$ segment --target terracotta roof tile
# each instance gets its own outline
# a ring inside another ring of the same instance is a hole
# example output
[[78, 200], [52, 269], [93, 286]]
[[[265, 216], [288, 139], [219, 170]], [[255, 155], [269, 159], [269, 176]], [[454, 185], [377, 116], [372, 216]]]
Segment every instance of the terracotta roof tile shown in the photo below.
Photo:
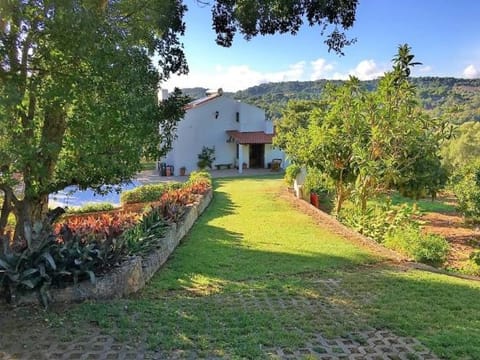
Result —
[[185, 110], [188, 110], [204, 104], [208, 102], [221, 96], [223, 95], [218, 93], [216, 94], [208, 95], [208, 96], [195, 100], [189, 103], [185, 106]]
[[271, 144], [274, 134], [267, 134], [261, 131], [251, 132], [240, 132], [236, 130], [227, 130], [227, 135], [234, 139], [236, 143], [241, 144]]

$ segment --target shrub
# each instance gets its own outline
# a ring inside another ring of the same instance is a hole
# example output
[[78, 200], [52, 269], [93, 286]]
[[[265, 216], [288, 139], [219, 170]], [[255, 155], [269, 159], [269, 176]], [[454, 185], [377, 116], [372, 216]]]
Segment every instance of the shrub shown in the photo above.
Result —
[[216, 158], [215, 157], [215, 147], [210, 148], [205, 146], [203, 146], [202, 150], [198, 155], [198, 160], [197, 165], [200, 169], [204, 169], [208, 167], [212, 169], [212, 165]]
[[405, 227], [414, 227], [418, 228], [420, 224], [416, 219], [419, 215], [418, 209], [414, 206], [410, 206], [406, 204], [392, 206], [390, 201], [379, 204], [371, 205], [367, 207], [366, 211], [362, 213], [361, 209], [357, 206], [353, 207], [344, 207], [339, 217], [340, 221], [356, 231], [364, 235], [372, 238], [378, 242], [382, 242], [388, 234]]
[[104, 202], [105, 203], [87, 203], [80, 207], [70, 208], [67, 209], [67, 213], [70, 214], [81, 214], [85, 213], [94, 212], [107, 211], [115, 209], [115, 207], [113, 204]]
[[466, 219], [470, 219], [476, 221], [480, 220], [480, 161], [477, 161], [462, 168], [453, 175], [451, 182], [453, 191], [458, 201], [458, 210]]
[[34, 229], [28, 237], [31, 238], [23, 250], [14, 252], [6, 245], [0, 256], [0, 284], [5, 290], [5, 294], [9, 300], [13, 300], [17, 293], [28, 291], [38, 291], [40, 299], [44, 306], [48, 306], [48, 295], [47, 291], [51, 285], [60, 285], [64, 282], [75, 282], [87, 277], [91, 282], [95, 281], [95, 269], [103, 265], [102, 251], [96, 242], [88, 243], [81, 240], [79, 236], [75, 235], [71, 232], [62, 234], [62, 239], [59, 243], [58, 235], [53, 232], [50, 226], [46, 224], [42, 225], [37, 224]]
[[162, 183], [156, 184], [143, 185], [133, 189], [122, 192], [120, 199], [122, 204], [153, 202], [158, 201], [163, 194], [169, 190], [181, 187], [183, 185], [180, 183]]
[[208, 180], [211, 185], [212, 179], [212, 177], [210, 173], [206, 171], [202, 170], [198, 170], [200, 171], [192, 171], [189, 176], [189, 182], [194, 182], [200, 180]]
[[472, 251], [469, 257], [471, 261], [475, 263], [476, 265], [480, 266], [480, 250], [476, 250]]
[[323, 209], [330, 212], [333, 205], [334, 194], [334, 186], [330, 184], [327, 177], [318, 169], [312, 167], [308, 167], [305, 181], [303, 185], [303, 191], [305, 194], [314, 193], [318, 195], [320, 204]]
[[300, 172], [302, 167], [296, 164], [290, 164], [285, 170], [284, 180], [289, 187], [292, 187], [296, 178]]
[[208, 172], [204, 171], [195, 171], [190, 174], [189, 180], [184, 184], [183, 190], [184, 188], [186, 192], [190, 192], [193, 194], [203, 194], [209, 190], [212, 186], [212, 180], [211, 176]]
[[411, 257], [416, 261], [432, 264], [440, 264], [444, 262], [449, 251], [449, 245], [446, 239], [439, 235], [433, 234], [424, 234], [417, 226], [409, 226], [407, 227], [397, 228], [396, 230], [386, 235], [384, 243], [387, 247], [405, 254]]
[[149, 254], [159, 244], [159, 240], [164, 236], [166, 229], [168, 225], [162, 215], [158, 208], [153, 208], [144, 214], [138, 224], [124, 232], [121, 237], [122, 246], [127, 254], [132, 255], [134, 254], [145, 255]]

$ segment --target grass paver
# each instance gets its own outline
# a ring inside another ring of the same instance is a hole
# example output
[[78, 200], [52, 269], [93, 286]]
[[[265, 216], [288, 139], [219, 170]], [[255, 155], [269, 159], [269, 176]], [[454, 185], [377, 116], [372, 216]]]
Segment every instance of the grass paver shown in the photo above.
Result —
[[82, 337], [91, 338], [84, 345], [90, 352], [97, 336], [105, 336], [110, 347], [102, 352], [114, 356], [113, 346], [121, 348], [124, 354], [137, 348], [137, 356], [147, 358], [226, 358], [375, 359], [421, 359], [452, 358], [475, 359], [480, 353], [480, 284], [442, 275], [407, 269], [322, 228], [310, 217], [296, 210], [281, 196], [282, 180], [277, 177], [217, 179], [214, 200], [162, 270], [158, 272], [142, 292], [126, 299], [103, 302], [90, 302], [70, 307], [56, 314], [46, 314], [49, 334], [67, 333], [62, 338], [69, 348]]

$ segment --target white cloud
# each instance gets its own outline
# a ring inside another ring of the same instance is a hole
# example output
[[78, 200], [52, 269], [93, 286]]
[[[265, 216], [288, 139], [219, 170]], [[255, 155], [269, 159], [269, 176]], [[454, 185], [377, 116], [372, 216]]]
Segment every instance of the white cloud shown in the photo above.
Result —
[[323, 79], [327, 78], [329, 73], [334, 69], [334, 65], [329, 63], [324, 59], [320, 58], [310, 63], [312, 67], [312, 73], [310, 77], [310, 78], [313, 82], [313, 80]]
[[343, 80], [348, 79], [349, 75], [355, 76], [362, 80], [368, 80], [377, 78], [383, 75], [389, 68], [385, 65], [379, 65], [372, 59], [361, 60], [355, 67], [348, 71], [342, 72], [337, 69], [337, 64], [328, 62], [324, 58], [320, 58], [310, 62], [302, 61], [292, 64], [283, 70], [268, 72], [262, 72], [254, 69], [247, 65], [236, 65], [226, 66], [216, 65], [210, 72], [192, 70], [188, 75], [178, 76], [174, 76], [161, 86], [170, 90], [174, 87], [185, 88], [195, 87], [214, 88], [222, 88], [226, 91], [236, 91], [264, 83], [287, 81], [297, 81], [325, 79], [334, 79]]
[[464, 77], [469, 79], [478, 78], [480, 77], [480, 71], [472, 64], [471, 64], [465, 68], [463, 72], [463, 75]]
[[379, 77], [383, 75], [386, 70], [376, 64], [374, 60], [370, 59], [371, 60], [364, 60], [359, 63], [353, 70], [349, 72], [349, 75], [353, 75], [357, 77], [361, 80], [371, 80]]
[[356, 67], [352, 69], [345, 73], [341, 72], [336, 72], [329, 78], [337, 80], [346, 80], [350, 76], [354, 76], [362, 80], [371, 80], [383, 76], [388, 69], [386, 66], [381, 66], [377, 64], [374, 60], [370, 59], [366, 59], [359, 62]]
[[306, 61], [301, 61], [291, 65], [287, 69], [274, 72], [268, 72], [264, 73], [254, 70], [247, 65], [236, 65], [225, 67], [217, 65], [213, 72], [201, 72], [191, 71], [188, 75], [174, 76], [161, 86], [164, 88], [173, 89], [173, 87], [185, 88], [190, 87], [222, 88], [226, 91], [234, 91], [265, 83], [287, 81], [304, 80], [305, 67]]

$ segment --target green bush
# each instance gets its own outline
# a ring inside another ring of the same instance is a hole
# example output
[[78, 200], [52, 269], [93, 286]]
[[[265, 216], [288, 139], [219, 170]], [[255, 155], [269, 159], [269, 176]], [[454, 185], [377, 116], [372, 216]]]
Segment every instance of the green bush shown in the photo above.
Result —
[[189, 176], [189, 182], [194, 182], [197, 180], [201, 179], [201, 180], [205, 179], [209, 181], [211, 184], [212, 178], [212, 177], [210, 173], [204, 170], [199, 170], [197, 171], [192, 171]]
[[296, 164], [290, 164], [285, 170], [284, 180], [289, 187], [292, 187], [297, 176], [300, 172], [302, 167]]
[[451, 181], [453, 191], [458, 201], [457, 210], [467, 219], [478, 221], [480, 218], [480, 161], [477, 161], [462, 168], [453, 175]]
[[83, 279], [90, 279], [91, 283], [95, 282], [95, 271], [105, 265], [104, 256], [107, 248], [96, 242], [87, 243], [70, 231], [63, 231], [60, 239], [52, 230], [49, 224], [42, 225], [37, 223], [32, 231], [26, 235], [27, 240], [25, 249], [15, 251], [9, 247], [8, 243], [4, 243], [3, 249], [0, 253], [0, 284], [8, 301], [14, 300], [16, 294], [31, 291], [37, 291], [40, 299], [44, 306], [47, 307], [49, 300], [47, 292], [51, 285], [62, 286], [66, 282], [76, 282]]
[[138, 187], [131, 190], [127, 190], [121, 193], [120, 199], [122, 204], [138, 203], [151, 202], [158, 201], [162, 195], [166, 192], [171, 189], [175, 189], [179, 188], [184, 185], [180, 183], [161, 183], [159, 184], [155, 184], [143, 185]]
[[92, 212], [107, 211], [115, 209], [114, 205], [110, 203], [102, 202], [104, 203], [87, 203], [80, 207], [68, 208], [66, 212], [69, 214], [80, 214]]
[[212, 165], [216, 158], [215, 157], [215, 147], [210, 148], [205, 146], [203, 146], [202, 150], [198, 155], [198, 160], [197, 165], [200, 169], [204, 169], [208, 167], [212, 169]]
[[439, 235], [433, 234], [425, 234], [421, 232], [420, 228], [413, 226], [409, 226], [407, 227], [397, 228], [396, 230], [386, 235], [384, 243], [386, 247], [393, 249], [413, 258], [415, 261], [433, 264], [441, 264], [444, 262], [449, 251], [449, 245], [446, 239]]
[[311, 167], [307, 168], [307, 173], [303, 187], [305, 192], [313, 192], [319, 194], [331, 194], [334, 190], [334, 185], [330, 183], [324, 173], [318, 169]]
[[383, 242], [387, 234], [406, 227], [419, 227], [419, 223], [416, 219], [419, 213], [416, 207], [404, 204], [393, 206], [390, 201], [379, 203], [381, 204], [369, 205], [363, 214], [358, 206], [344, 206], [338, 220], [358, 232], [373, 239], [378, 242]]
[[122, 245], [122, 247], [127, 254], [132, 255], [148, 255], [153, 249], [159, 245], [159, 240], [163, 238], [168, 227], [168, 224], [162, 216], [160, 209], [154, 208], [146, 212], [142, 217], [138, 224], [124, 232], [121, 236], [119, 241]]

